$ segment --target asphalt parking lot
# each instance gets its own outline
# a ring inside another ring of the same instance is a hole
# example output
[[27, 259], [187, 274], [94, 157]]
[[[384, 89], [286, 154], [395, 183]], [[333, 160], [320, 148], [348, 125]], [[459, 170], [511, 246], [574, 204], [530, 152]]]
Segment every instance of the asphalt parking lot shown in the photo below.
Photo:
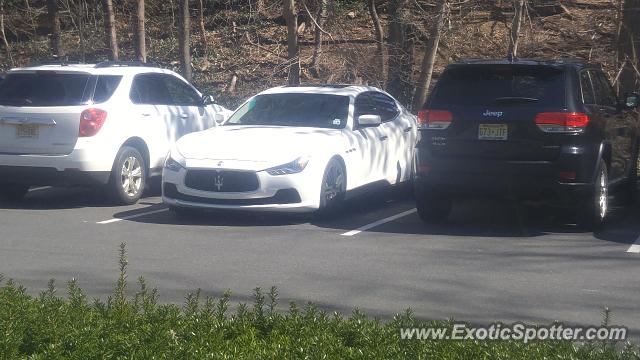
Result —
[[612, 310], [613, 323], [628, 326], [635, 336], [640, 332], [640, 221], [640, 207], [626, 208], [618, 206], [606, 226], [596, 233], [586, 232], [557, 220], [554, 212], [543, 208], [522, 208], [504, 200], [471, 199], [457, 202], [449, 222], [435, 226], [426, 226], [417, 218], [410, 193], [395, 191], [383, 191], [367, 198], [350, 201], [345, 212], [333, 220], [319, 220], [304, 216], [213, 212], [193, 218], [177, 218], [162, 205], [159, 196], [151, 194], [135, 206], [110, 208], [97, 194], [82, 188], [35, 188], [20, 205], [0, 206], [0, 273], [27, 287], [34, 294], [46, 288], [49, 278], [55, 278], [60, 286], [74, 277], [89, 296], [106, 298], [112, 292], [118, 275], [117, 262], [118, 244], [126, 241], [128, 250], [130, 291], [135, 291], [135, 279], [143, 274], [149, 286], [157, 287], [162, 302], [183, 302], [186, 293], [200, 288], [205, 295], [218, 296], [230, 288], [235, 302], [251, 302], [252, 288], [278, 286], [283, 308], [290, 300], [303, 304], [311, 300], [325, 310], [349, 313], [356, 306], [369, 314], [386, 318], [408, 307], [425, 320], [453, 318], [478, 323], [522, 321], [545, 324], [556, 320], [574, 324], [599, 325], [605, 305]]

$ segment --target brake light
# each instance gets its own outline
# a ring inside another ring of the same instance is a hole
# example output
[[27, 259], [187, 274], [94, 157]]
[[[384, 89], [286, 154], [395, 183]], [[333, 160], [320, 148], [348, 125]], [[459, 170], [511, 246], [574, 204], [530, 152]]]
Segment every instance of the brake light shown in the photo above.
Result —
[[418, 122], [420, 127], [424, 129], [445, 129], [449, 127], [453, 119], [452, 113], [450, 111], [444, 110], [425, 109], [418, 112]]
[[79, 137], [90, 137], [96, 135], [100, 130], [106, 120], [107, 112], [103, 110], [94, 108], [90, 108], [82, 112], [80, 117], [79, 132]]
[[583, 132], [590, 120], [588, 115], [583, 113], [570, 112], [547, 112], [545, 113], [540, 113], [536, 116], [535, 121], [536, 124], [542, 131], [550, 133], [578, 133]]

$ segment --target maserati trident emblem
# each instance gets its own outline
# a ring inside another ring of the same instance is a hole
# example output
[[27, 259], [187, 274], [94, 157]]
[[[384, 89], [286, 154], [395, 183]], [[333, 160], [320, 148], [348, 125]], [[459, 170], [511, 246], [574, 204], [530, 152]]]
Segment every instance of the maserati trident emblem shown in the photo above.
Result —
[[217, 189], [218, 192], [220, 192], [223, 186], [223, 177], [220, 175], [218, 175], [214, 180], [214, 185]]

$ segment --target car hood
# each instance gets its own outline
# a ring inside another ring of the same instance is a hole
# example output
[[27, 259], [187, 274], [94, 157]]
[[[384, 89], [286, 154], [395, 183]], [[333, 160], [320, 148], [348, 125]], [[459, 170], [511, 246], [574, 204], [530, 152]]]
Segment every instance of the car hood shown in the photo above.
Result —
[[330, 129], [269, 126], [246, 126], [222, 126], [184, 136], [178, 141], [176, 148], [185, 159], [187, 167], [217, 167], [254, 170], [260, 170], [290, 162], [301, 156], [313, 156], [334, 146], [342, 134], [342, 130]]

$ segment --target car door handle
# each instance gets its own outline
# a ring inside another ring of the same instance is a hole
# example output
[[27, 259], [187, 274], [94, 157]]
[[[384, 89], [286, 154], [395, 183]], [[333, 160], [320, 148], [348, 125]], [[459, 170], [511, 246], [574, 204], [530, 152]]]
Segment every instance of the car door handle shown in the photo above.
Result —
[[149, 113], [142, 113], [141, 115], [144, 117], [148, 117], [152, 115]]
[[187, 113], [183, 114], [180, 114], [180, 118], [184, 119], [189, 118], [189, 114], [185, 114]]
[[388, 140], [388, 136], [384, 135], [386, 136], [382, 136], [379, 138], [381, 141], [385, 141]]
[[412, 129], [412, 127], [408, 127], [404, 129], [404, 132], [410, 132]]

